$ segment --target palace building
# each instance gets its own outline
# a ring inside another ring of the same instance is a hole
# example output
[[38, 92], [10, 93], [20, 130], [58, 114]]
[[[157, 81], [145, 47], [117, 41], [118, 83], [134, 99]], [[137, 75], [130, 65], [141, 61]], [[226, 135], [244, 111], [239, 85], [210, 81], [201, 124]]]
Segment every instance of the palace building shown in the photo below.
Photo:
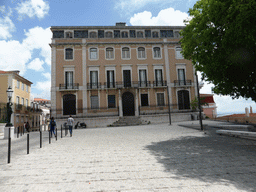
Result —
[[179, 32], [185, 26], [128, 26], [124, 23], [116, 23], [116, 26], [52, 26], [51, 29], [53, 35], [51, 45], [52, 58], [51, 79], [51, 114], [56, 118], [64, 118], [70, 115], [77, 117], [116, 116], [138, 116], [152, 114], [168, 113], [169, 109], [173, 112], [182, 112], [191, 110], [190, 103], [196, 96], [196, 89], [195, 72], [191, 61], [184, 59], [181, 53], [180, 38]]

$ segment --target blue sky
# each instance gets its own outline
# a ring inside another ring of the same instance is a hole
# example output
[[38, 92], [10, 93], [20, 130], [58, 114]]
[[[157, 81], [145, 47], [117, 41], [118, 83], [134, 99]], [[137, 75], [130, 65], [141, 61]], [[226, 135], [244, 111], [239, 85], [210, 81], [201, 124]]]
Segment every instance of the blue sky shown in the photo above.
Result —
[[[117, 22], [125, 22], [129, 25], [183, 25], [183, 20], [188, 17], [187, 11], [195, 4], [196, 0], [93, 0], [53, 0], [49, 1], [43, 0], [0, 0], [0, 70], [20, 70], [20, 74], [29, 80], [33, 82], [31, 93], [35, 97], [50, 99], [50, 82], [51, 50], [49, 46], [51, 39], [50, 26], [113, 26]], [[245, 107], [252, 107], [256, 112], [256, 104], [250, 100], [241, 99], [233, 100], [228, 96], [216, 96], [214, 98], [217, 105], [218, 114], [237, 113], [243, 113]], [[206, 83], [200, 92], [203, 93], [211, 93], [211, 89], [212, 85]]]

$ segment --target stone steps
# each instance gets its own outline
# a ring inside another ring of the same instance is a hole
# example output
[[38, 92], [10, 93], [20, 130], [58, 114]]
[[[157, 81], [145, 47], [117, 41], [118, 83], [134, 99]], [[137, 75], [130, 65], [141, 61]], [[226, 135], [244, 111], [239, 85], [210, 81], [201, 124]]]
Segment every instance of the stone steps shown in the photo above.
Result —
[[108, 126], [111, 127], [127, 126], [134, 126], [138, 125], [147, 124], [147, 122], [142, 122], [140, 118], [141, 117], [130, 116], [126, 116], [124, 117], [120, 117], [117, 121], [110, 125]]

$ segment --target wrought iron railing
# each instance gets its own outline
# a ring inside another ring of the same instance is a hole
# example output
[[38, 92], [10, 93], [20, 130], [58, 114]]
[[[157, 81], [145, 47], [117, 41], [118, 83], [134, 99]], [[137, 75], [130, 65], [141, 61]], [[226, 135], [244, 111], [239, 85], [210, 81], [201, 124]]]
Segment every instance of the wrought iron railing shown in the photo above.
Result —
[[192, 81], [190, 80], [176, 80], [175, 79], [174, 84], [175, 87], [184, 86], [191, 86], [192, 85]]
[[167, 85], [167, 81], [165, 80], [161, 81], [153, 81], [153, 86], [156, 87], [166, 87]]
[[59, 90], [74, 90], [79, 89], [79, 83], [75, 83], [71, 84], [67, 83], [69, 84], [59, 84]]

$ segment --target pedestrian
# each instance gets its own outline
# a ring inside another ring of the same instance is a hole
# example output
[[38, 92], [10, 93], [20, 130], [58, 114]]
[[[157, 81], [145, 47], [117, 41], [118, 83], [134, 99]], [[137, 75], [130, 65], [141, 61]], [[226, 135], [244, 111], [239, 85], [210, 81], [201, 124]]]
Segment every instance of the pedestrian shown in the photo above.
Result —
[[24, 131], [22, 130], [26, 131], [26, 127], [27, 123], [25, 122], [24, 121], [23, 129], [19, 130], [22, 132]]
[[50, 124], [50, 134], [52, 138], [52, 132], [56, 138], [55, 130], [56, 124], [56, 120], [55, 122], [54, 117], [51, 117]]
[[27, 120], [26, 127], [26, 131], [29, 133], [30, 126], [28, 121]]
[[67, 121], [67, 125], [69, 126], [70, 136], [71, 138], [72, 136], [72, 130], [74, 122], [74, 120], [71, 115], [70, 116]]

